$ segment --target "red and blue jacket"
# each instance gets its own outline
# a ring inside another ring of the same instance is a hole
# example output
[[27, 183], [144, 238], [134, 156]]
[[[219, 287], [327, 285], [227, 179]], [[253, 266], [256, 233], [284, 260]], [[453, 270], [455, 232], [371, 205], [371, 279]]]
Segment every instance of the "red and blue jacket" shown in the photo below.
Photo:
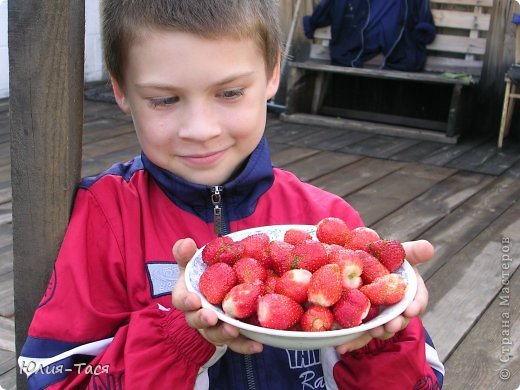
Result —
[[264, 347], [264, 352], [250, 356], [241, 355], [221, 347], [217, 348], [185, 323], [184, 313], [172, 307], [171, 292], [180, 272], [171, 251], [177, 239], [192, 237], [200, 247], [221, 234], [258, 226], [281, 224], [314, 224], [324, 217], [335, 216], [342, 218], [353, 228], [362, 224], [359, 214], [341, 198], [305, 183], [289, 172], [272, 167], [266, 141], [262, 139], [240, 174], [222, 186], [210, 187], [190, 183], [154, 165], [144, 154], [124, 164], [117, 164], [98, 176], [84, 179], [79, 187], [70, 221], [46, 292], [34, 315], [18, 364], [28, 375], [30, 389], [84, 388], [95, 389], [318, 389], [420, 388], [428, 389], [439, 388], [442, 382], [443, 368], [418, 318], [412, 320], [407, 328], [386, 341], [374, 340], [362, 349], [339, 356], [333, 348], [310, 351], [296, 351]]

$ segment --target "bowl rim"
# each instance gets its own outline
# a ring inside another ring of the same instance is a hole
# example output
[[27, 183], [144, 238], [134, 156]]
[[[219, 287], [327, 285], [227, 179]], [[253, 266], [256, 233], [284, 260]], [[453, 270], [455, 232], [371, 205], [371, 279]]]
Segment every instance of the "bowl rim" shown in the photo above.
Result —
[[[391, 309], [390, 315], [387, 311], [385, 316], [380, 314], [367, 322], [355, 327], [331, 330], [320, 332], [310, 332], [290, 330], [282, 330], [267, 328], [247, 323], [231, 317], [216, 309], [214, 305], [208, 302], [202, 293], [195, 288], [190, 282], [188, 277], [193, 269], [194, 259], [201, 256], [204, 246], [199, 248], [187, 265], [185, 269], [185, 283], [188, 291], [195, 293], [201, 298], [202, 306], [215, 312], [220, 320], [241, 329], [251, 332], [287, 338], [301, 338], [324, 339], [346, 336], [352, 334], [364, 332], [386, 323], [400, 315], [413, 300], [415, 296], [417, 288], [417, 279], [414, 269], [406, 259], [400, 268], [401, 272], [406, 274], [407, 284], [405, 295], [398, 303], [389, 306], [384, 309]], [[316, 225], [303, 225], [293, 224], [291, 225], [271, 225], [246, 229], [231, 233], [227, 235], [233, 238], [250, 235], [256, 232], [267, 232], [274, 229], [285, 230], [292, 228], [298, 228], [312, 232], [316, 230]]]

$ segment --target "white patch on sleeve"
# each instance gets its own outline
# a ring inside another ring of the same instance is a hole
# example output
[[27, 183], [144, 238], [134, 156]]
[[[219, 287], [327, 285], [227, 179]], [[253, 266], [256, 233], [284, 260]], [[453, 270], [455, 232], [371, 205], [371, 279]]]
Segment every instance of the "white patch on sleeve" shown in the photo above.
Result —
[[157, 298], [161, 296], [171, 294], [173, 287], [178, 279], [179, 275], [179, 268], [176, 263], [168, 262], [153, 262], [149, 263], [146, 263], [146, 266], [151, 288], [152, 297]]
[[335, 364], [337, 364], [340, 359], [334, 347], [329, 348], [324, 348], [320, 349], [320, 354], [326, 387], [327, 390], [338, 390], [337, 384], [334, 378], [333, 371]]
[[205, 390], [209, 389], [209, 381], [208, 368], [215, 364], [225, 353], [227, 350], [227, 346], [226, 345], [222, 346], [216, 346], [216, 350], [214, 354], [199, 370], [199, 371], [194, 388], [194, 390]]

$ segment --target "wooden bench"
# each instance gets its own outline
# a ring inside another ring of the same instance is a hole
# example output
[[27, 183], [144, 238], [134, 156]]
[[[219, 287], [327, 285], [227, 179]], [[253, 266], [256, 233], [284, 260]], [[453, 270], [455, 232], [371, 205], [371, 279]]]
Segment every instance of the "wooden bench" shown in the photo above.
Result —
[[[328, 48], [330, 37], [330, 27], [316, 30], [308, 60], [301, 62], [291, 61], [287, 82], [286, 109], [281, 118], [290, 122], [325, 125], [335, 127], [451, 143], [456, 143], [459, 136], [470, 123], [471, 100], [483, 66], [486, 49], [486, 40], [490, 25], [493, 0], [429, 0], [437, 31], [436, 39], [426, 48], [428, 54], [424, 70], [419, 72], [407, 72], [381, 69], [382, 56], [377, 57], [364, 64], [364, 68], [356, 68], [331, 65]], [[399, 105], [403, 108], [389, 112], [387, 107]], [[365, 107], [359, 107], [359, 101], [366, 101]]]

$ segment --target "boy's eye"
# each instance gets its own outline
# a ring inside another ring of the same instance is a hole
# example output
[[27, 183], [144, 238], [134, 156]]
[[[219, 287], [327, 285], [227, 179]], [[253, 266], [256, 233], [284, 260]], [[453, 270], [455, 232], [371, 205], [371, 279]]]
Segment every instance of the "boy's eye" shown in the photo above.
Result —
[[150, 99], [150, 103], [154, 108], [161, 107], [171, 106], [179, 101], [179, 98], [176, 96], [172, 96], [170, 97], [152, 98]]
[[225, 99], [232, 99], [237, 98], [243, 95], [244, 95], [244, 89], [240, 88], [235, 89], [227, 90], [226, 90], [218, 94], [219, 96], [224, 98]]

